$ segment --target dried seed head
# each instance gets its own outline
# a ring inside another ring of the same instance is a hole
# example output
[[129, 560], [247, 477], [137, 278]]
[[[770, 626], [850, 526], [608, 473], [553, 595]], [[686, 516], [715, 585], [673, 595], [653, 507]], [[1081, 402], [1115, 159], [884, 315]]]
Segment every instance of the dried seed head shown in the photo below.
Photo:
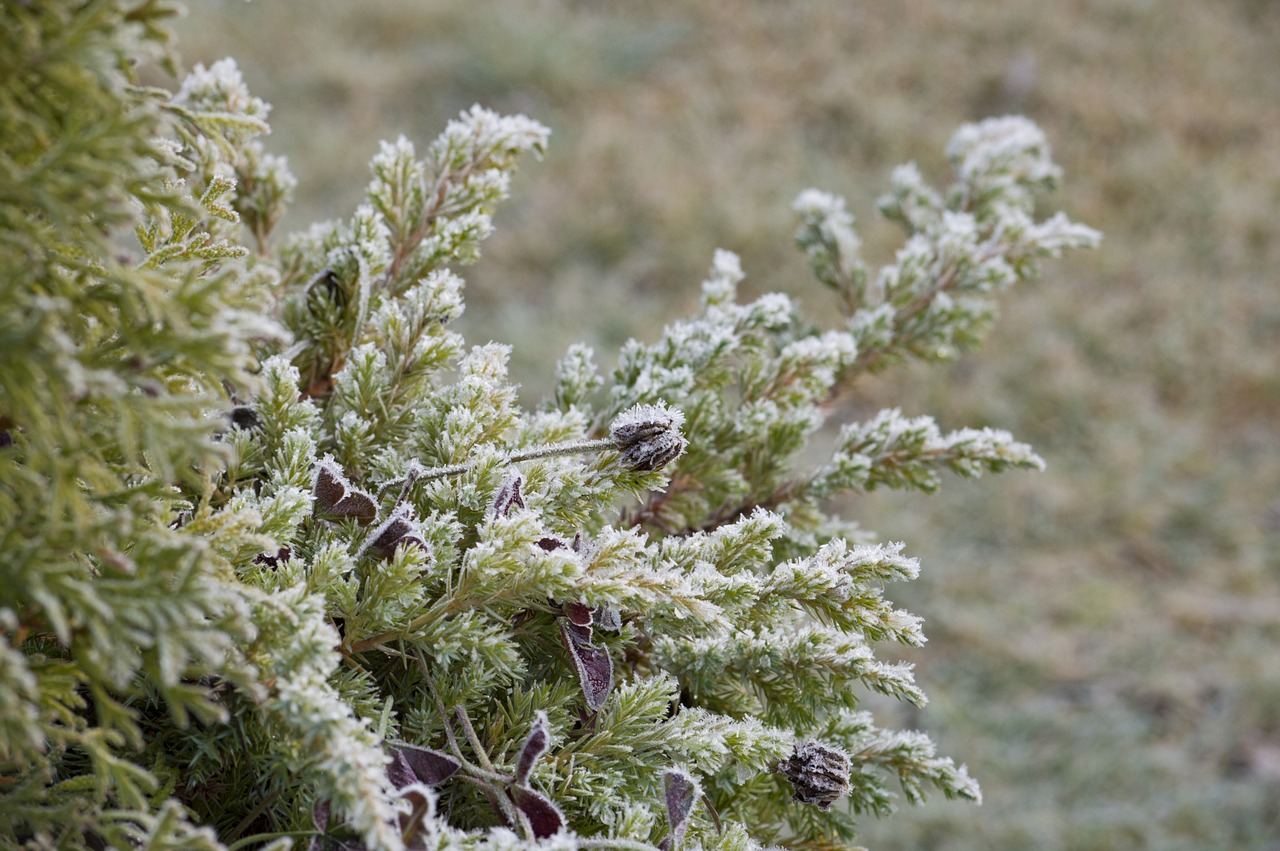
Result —
[[637, 405], [620, 414], [614, 421], [610, 430], [610, 437], [628, 467], [641, 471], [651, 471], [659, 469], [679, 457], [689, 443], [679, 430], [684, 421], [684, 413], [660, 403], [656, 405]]
[[852, 766], [850, 757], [842, 750], [813, 740], [795, 744], [791, 755], [779, 765], [781, 770], [794, 787], [793, 800], [817, 804], [820, 810], [826, 810], [838, 799], [850, 791], [849, 778]]

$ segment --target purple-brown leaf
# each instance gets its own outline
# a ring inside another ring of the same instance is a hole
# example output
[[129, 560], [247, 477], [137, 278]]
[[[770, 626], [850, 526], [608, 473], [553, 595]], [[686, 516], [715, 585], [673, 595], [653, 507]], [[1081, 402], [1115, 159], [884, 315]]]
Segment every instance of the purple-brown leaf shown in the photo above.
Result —
[[426, 784], [416, 783], [402, 789], [400, 797], [410, 804], [410, 811], [401, 813], [399, 820], [403, 839], [407, 848], [417, 847], [412, 842], [423, 829], [426, 822], [434, 813], [434, 793]]
[[528, 820], [536, 838], [542, 839], [552, 836], [559, 832], [564, 825], [564, 817], [556, 806], [545, 796], [530, 787], [517, 785], [511, 788], [511, 797], [516, 806]]
[[[570, 603], [564, 606], [564, 612], [570, 622], [576, 626], [583, 627], [591, 627], [593, 620], [593, 614], [591, 609], [582, 603]], [[588, 631], [587, 640], [590, 641], [590, 634]]]
[[323, 832], [326, 830], [330, 816], [330, 802], [326, 799], [316, 801], [313, 806], [313, 822], [317, 830]]
[[507, 479], [499, 489], [491, 510], [491, 517], [506, 517], [514, 507], [524, 508], [525, 504], [521, 494], [523, 479], [519, 474], [514, 474]]
[[590, 645], [591, 628], [578, 626], [565, 619], [561, 619], [560, 623], [563, 642], [569, 651], [580, 681], [587, 707], [593, 712], [599, 710], [604, 704], [611, 689], [613, 668], [611, 659], [607, 652]]
[[389, 762], [385, 765], [388, 778], [397, 789], [401, 789], [417, 781], [412, 769], [400, 748], [392, 748]]
[[534, 723], [519, 753], [515, 773], [516, 783], [523, 785], [527, 785], [532, 772], [538, 760], [548, 749], [550, 742], [549, 730], [546, 712], [538, 711], [535, 717]]
[[670, 769], [663, 774], [664, 799], [670, 827], [671, 851], [677, 851], [683, 840], [688, 824], [688, 819], [700, 790], [696, 781], [682, 770]]
[[431, 786], [441, 785], [456, 773], [461, 768], [461, 763], [450, 755], [428, 748], [402, 744], [396, 746], [395, 751], [404, 761], [410, 769], [416, 781]]
[[367, 526], [375, 520], [377, 515], [377, 506], [370, 495], [351, 486], [340, 468], [333, 460], [326, 458], [317, 464], [315, 483], [313, 489], [317, 511], [326, 516], [356, 519], [361, 526]]
[[402, 545], [413, 545], [424, 546], [422, 540], [416, 534], [417, 526], [410, 506], [406, 504], [399, 506], [384, 523], [372, 531], [366, 548], [372, 550], [388, 560], [393, 557], [397, 548]]

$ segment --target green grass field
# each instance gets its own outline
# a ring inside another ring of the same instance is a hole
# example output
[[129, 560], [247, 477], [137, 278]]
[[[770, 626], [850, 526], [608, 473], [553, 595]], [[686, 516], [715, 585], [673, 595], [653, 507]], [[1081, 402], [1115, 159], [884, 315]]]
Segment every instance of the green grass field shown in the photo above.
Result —
[[647, 337], [696, 301], [699, 283], [716, 246], [741, 253], [750, 293], [779, 289], [798, 295], [815, 318], [831, 307], [791, 244], [791, 199], [809, 185], [847, 195], [873, 266], [890, 258], [900, 235], [873, 214], [892, 166], [912, 159], [938, 183], [947, 178], [941, 149], [959, 123], [1006, 112], [1024, 113], [1043, 126], [1066, 173], [1063, 188], [1044, 203], [1106, 233], [1103, 248], [1046, 265], [1040, 283], [1012, 294], [986, 347], [944, 369], [899, 369], [865, 385], [840, 415], [857, 419], [887, 404], [937, 416], [945, 427], [997, 425], [1034, 444], [1049, 462], [1049, 472], [946, 484], [939, 495], [875, 494], [848, 507], [864, 524], [923, 558], [924, 576], [895, 599], [926, 618], [931, 643], [913, 656], [932, 705], [904, 721], [933, 732], [943, 751], [967, 762], [987, 794], [982, 808], [936, 801], [864, 828], [866, 844], [881, 849], [1280, 849], [1280, 43], [1280, 5], [1272, 0], [1103, 0], [861, 3], [853, 2], [465, 2], [197, 0], [179, 32], [187, 64], [235, 55], [255, 93], [274, 103], [272, 149], [288, 155], [302, 186], [288, 227], [349, 214], [360, 195], [377, 141], [403, 133], [423, 145], [470, 103], [529, 114], [554, 128], [549, 157], [524, 169], [480, 263], [467, 271], [470, 339], [511, 341], [526, 404], [536, 403], [559, 353], [574, 339], [593, 343], [603, 364], [629, 335]]

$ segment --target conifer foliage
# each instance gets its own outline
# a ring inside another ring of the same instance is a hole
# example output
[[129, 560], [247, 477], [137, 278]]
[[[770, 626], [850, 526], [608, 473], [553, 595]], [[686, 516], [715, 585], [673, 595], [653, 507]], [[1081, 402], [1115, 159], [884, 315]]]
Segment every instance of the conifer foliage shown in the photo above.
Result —
[[468, 346], [450, 324], [464, 311], [461, 267], [476, 260], [517, 162], [544, 152], [549, 132], [533, 120], [471, 108], [422, 149], [401, 138], [376, 152], [365, 202], [348, 218], [281, 239], [273, 233], [294, 185], [284, 160], [263, 148], [268, 106], [249, 93], [231, 59], [193, 69], [172, 92], [139, 85], [139, 62], [168, 63], [164, 0], [62, 0], [0, 5], [0, 841], [32, 847], [297, 848], [756, 848], [762, 843], [828, 848], [853, 839], [858, 815], [889, 813], [897, 792], [917, 803], [929, 789], [978, 801], [979, 786], [922, 734], [881, 729], [858, 703], [868, 689], [923, 705], [909, 666], [878, 658], [893, 643], [922, 644], [921, 621], [884, 598], [885, 585], [917, 576], [917, 560], [828, 513], [832, 497], [879, 487], [935, 489], [944, 470], [964, 476], [1042, 465], [1033, 450], [996, 429], [950, 431], [893, 410], [837, 430], [825, 464], [806, 465], [833, 403], [864, 375], [910, 358], [946, 360], [979, 340], [999, 291], [1034, 276], [1037, 260], [1099, 239], [1061, 215], [1036, 221], [1032, 197], [1058, 178], [1041, 132], [1019, 117], [964, 126], [948, 148], [956, 181], [939, 192], [911, 166], [897, 170], [880, 210], [908, 232], [897, 258], [875, 273], [864, 264], [844, 201], [813, 189], [798, 196], [796, 241], [840, 306], [837, 320], [817, 325], [783, 294], [741, 302], [737, 256], [716, 252], [696, 316], [673, 323], [655, 343], [630, 342], [606, 376], [583, 345], [564, 354], [551, 396], [533, 410], [519, 404], [502, 345]]

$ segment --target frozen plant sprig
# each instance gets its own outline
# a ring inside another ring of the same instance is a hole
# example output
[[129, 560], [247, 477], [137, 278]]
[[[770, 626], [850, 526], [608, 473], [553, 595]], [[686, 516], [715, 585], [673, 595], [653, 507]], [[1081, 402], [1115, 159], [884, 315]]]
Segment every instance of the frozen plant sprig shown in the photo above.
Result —
[[[677, 459], [689, 443], [679, 429], [685, 419], [679, 410], [668, 408], [663, 402], [655, 405], [637, 405], [616, 417], [610, 428], [610, 437], [544, 445], [506, 454], [505, 461], [509, 463], [599, 452], [611, 449], [617, 452], [623, 465], [632, 470], [646, 472], [656, 471]], [[418, 483], [462, 474], [474, 469], [481, 462], [473, 461], [455, 465], [427, 468], [415, 462], [404, 477], [384, 483], [382, 491], [399, 487], [407, 489]]]
[[[893, 644], [922, 645], [922, 622], [885, 596], [921, 569], [901, 545], [883, 545], [826, 510], [827, 496], [878, 486], [932, 487], [945, 468], [963, 475], [1039, 464], [1033, 453], [998, 430], [951, 430], [893, 411], [841, 430], [828, 463], [807, 468], [808, 448], [857, 376], [907, 357], [946, 358], [976, 340], [1000, 290], [1033, 274], [1036, 259], [1091, 241], [1091, 232], [1059, 216], [1036, 222], [1030, 197], [1058, 178], [1041, 134], [1018, 118], [978, 124], [956, 134], [956, 185], [935, 192], [913, 168], [897, 171], [885, 212], [909, 228], [903, 251], [873, 276], [862, 262], [852, 218], [839, 198], [811, 190], [798, 199], [799, 242], [844, 315], [818, 324], [780, 293], [738, 302], [744, 272], [736, 254], [716, 252], [697, 316], [672, 324], [656, 343], [630, 342], [607, 377], [580, 346], [562, 359], [554, 395], [533, 412], [521, 408], [501, 344], [468, 347], [451, 325], [464, 309], [458, 267], [474, 261], [519, 158], [543, 152], [548, 132], [532, 120], [470, 109], [424, 149], [399, 139], [377, 153], [366, 199], [345, 221], [318, 226], [271, 247], [293, 180], [262, 142], [267, 112], [228, 61], [196, 71], [174, 96], [125, 84], [137, 38], [152, 38], [155, 9], [102, 2], [61, 15], [33, 15], [24, 3], [0, 6], [0, 39], [48, 26], [47, 39], [5, 41], [35, 77], [0, 78], [1, 103], [32, 106], [0, 123], [5, 155], [43, 169], [5, 177], [7, 245], [22, 247], [0, 270], [21, 342], [1, 370], [0, 469], [7, 540], [24, 541], [0, 590], [1, 823], [38, 845], [244, 846], [286, 838], [354, 848], [756, 848], [760, 842], [826, 847], [852, 842], [860, 813], [887, 813], [895, 795], [980, 797], [975, 782], [922, 735], [878, 728], [859, 702], [869, 688], [923, 706], [911, 667], [885, 657]], [[60, 135], [66, 114], [104, 116], [100, 134]], [[120, 259], [115, 228], [135, 230], [142, 255]]]

